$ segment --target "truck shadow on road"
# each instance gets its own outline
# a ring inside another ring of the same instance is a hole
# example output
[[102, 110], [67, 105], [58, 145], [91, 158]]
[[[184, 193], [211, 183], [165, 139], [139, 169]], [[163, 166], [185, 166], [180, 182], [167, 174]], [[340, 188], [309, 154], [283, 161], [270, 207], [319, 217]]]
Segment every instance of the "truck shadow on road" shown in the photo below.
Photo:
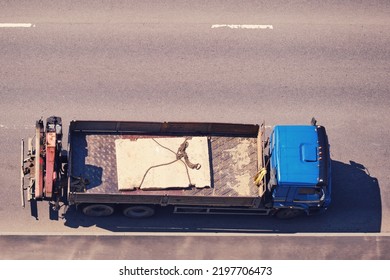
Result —
[[71, 207], [64, 214], [65, 225], [72, 228], [87, 227], [94, 226], [114, 232], [215, 232], [246, 233], [298, 233], [302, 232], [333, 233], [344, 233], [381, 232], [382, 208], [379, 184], [376, 178], [372, 177], [369, 172], [364, 166], [353, 161], [346, 163], [332, 160], [332, 175], [333, 189], [331, 206], [326, 213], [312, 216], [304, 216], [290, 220], [279, 220], [271, 216], [202, 215], [184, 214], [173, 214], [170, 207], [159, 208], [155, 216], [145, 219], [130, 219], [123, 216], [119, 211], [110, 217], [98, 218], [84, 216], [81, 212]]

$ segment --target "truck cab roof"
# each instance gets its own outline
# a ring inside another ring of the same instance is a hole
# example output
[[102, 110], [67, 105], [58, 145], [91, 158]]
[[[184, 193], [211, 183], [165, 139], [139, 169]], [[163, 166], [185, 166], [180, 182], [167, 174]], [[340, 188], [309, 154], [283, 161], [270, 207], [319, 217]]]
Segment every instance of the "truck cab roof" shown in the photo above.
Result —
[[275, 161], [278, 184], [281, 185], [291, 185], [310, 186], [317, 185], [320, 181], [320, 155], [319, 138], [317, 130], [318, 126], [308, 125], [279, 125], [274, 127], [274, 147], [273, 156], [275, 157]]

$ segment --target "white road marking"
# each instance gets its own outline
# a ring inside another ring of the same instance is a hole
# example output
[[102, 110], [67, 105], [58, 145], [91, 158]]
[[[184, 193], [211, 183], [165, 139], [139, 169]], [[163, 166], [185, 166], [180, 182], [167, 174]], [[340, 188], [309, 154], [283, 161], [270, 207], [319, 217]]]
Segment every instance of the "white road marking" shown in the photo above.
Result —
[[14, 125], [10, 126], [2, 124], [0, 124], [0, 129], [7, 130], [30, 130], [34, 128], [36, 126], [34, 125]]
[[215, 24], [210, 27], [212, 28], [222, 28], [239, 29], [273, 29], [273, 25], [244, 25], [226, 24]]
[[0, 23], [0, 28], [28, 28], [35, 27], [35, 25], [31, 23]]

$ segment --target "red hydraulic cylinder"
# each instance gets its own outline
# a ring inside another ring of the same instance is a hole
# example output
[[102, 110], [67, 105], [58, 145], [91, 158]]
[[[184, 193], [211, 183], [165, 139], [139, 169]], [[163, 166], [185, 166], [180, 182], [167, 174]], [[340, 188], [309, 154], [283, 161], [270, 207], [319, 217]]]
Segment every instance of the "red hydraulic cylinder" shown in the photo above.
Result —
[[46, 166], [45, 187], [45, 196], [46, 198], [50, 198], [52, 197], [53, 189], [54, 182], [56, 178], [56, 174], [54, 168], [55, 161], [56, 147], [56, 133], [54, 132], [47, 132], [46, 135]]

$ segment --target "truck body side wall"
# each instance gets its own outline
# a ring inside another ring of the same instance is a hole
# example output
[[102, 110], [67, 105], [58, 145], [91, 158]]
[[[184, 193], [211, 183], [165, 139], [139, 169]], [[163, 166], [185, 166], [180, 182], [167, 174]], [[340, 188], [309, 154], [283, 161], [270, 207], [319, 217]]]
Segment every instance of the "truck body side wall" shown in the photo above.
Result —
[[102, 133], [123, 133], [137, 135], [152, 135], [167, 136], [171, 135], [184, 136], [220, 136], [253, 137], [257, 137], [259, 130], [259, 125], [243, 124], [208, 123], [201, 123], [159, 122], [126, 122], [104, 121], [71, 121], [69, 129], [70, 134], [77, 132]]
[[128, 194], [124, 195], [112, 194], [99, 194], [77, 193], [72, 193], [70, 196], [70, 201], [77, 204], [84, 203], [96, 203], [119, 204], [150, 204], [166, 206], [167, 205], [171, 205], [212, 206], [217, 207], [222, 206], [226, 207], [230, 206], [245, 207], [258, 207], [260, 203], [260, 198], [254, 197], [230, 197], [186, 196], [144, 195], [138, 195]]

